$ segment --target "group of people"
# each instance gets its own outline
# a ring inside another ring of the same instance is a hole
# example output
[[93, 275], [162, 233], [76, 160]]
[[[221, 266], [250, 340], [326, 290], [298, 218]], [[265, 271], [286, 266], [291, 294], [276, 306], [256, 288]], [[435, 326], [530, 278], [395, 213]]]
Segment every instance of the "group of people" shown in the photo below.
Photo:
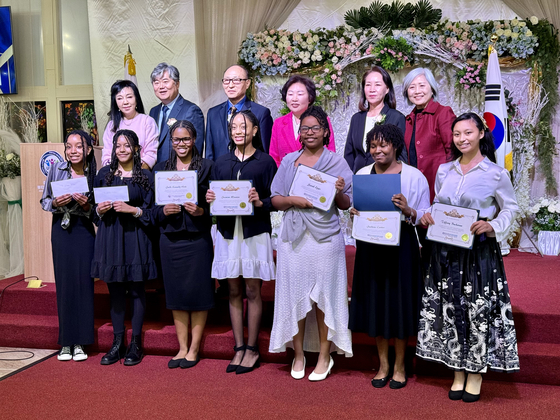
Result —
[[[371, 385], [400, 389], [406, 385], [405, 352], [410, 336], [417, 337], [416, 355], [425, 359], [443, 363], [456, 372], [448, 398], [477, 401], [486, 369], [510, 372], [519, 370], [516, 338], [506, 278], [498, 242], [504, 238], [518, 209], [508, 172], [496, 164], [492, 135], [483, 119], [473, 112], [456, 117], [451, 108], [437, 103], [438, 85], [429, 69], [412, 69], [403, 82], [403, 96], [414, 108], [407, 117], [396, 110], [396, 98], [390, 75], [376, 65], [363, 74], [359, 110], [352, 118], [343, 155], [336, 153], [332, 125], [323, 109], [313, 104], [316, 96], [313, 81], [298, 75], [291, 76], [280, 92], [291, 112], [273, 122], [269, 110], [245, 97], [250, 81], [247, 70], [238, 64], [226, 69], [222, 81], [228, 100], [208, 111], [206, 129], [201, 109], [179, 95], [179, 71], [163, 62], [151, 74], [154, 92], [161, 102], [146, 115], [137, 87], [130, 81], [117, 81], [111, 88], [110, 120], [104, 135], [103, 166], [97, 173], [91, 136], [81, 131], [70, 132], [64, 140], [66, 161], [50, 169], [41, 203], [44, 210], [53, 212], [52, 239], [59, 319], [60, 360], [86, 360], [84, 346], [93, 343], [93, 277], [105, 281], [109, 287], [114, 338], [110, 351], [101, 358], [101, 364], [112, 364], [124, 357], [124, 365], [140, 364], [143, 355], [141, 335], [146, 302], [143, 282], [157, 277], [159, 265], [165, 288], [167, 309], [172, 310], [180, 350], [168, 363], [169, 368], [192, 368], [200, 359], [200, 345], [208, 313], [214, 304], [214, 279], [226, 280], [229, 288], [229, 309], [234, 339], [234, 356], [225, 371], [243, 374], [260, 366], [258, 339], [262, 311], [261, 282], [275, 280], [274, 316], [269, 352], [285, 352], [288, 346], [295, 351], [290, 375], [297, 380], [305, 377], [306, 351], [319, 353], [317, 364], [308, 379], [315, 382], [326, 378], [334, 364], [331, 352], [352, 356], [352, 332], [365, 332], [376, 339], [380, 365]], [[352, 296], [348, 305], [344, 238], [339, 225], [339, 209], [360, 215], [352, 206], [352, 175], [400, 174], [401, 192], [391, 198], [402, 214], [399, 247], [357, 241]], [[476, 239], [471, 250], [426, 240], [426, 227], [434, 222], [429, 210], [432, 202], [479, 209], [480, 219], [470, 227]], [[255, 208], [252, 216], [218, 216], [214, 241], [209, 209], [217, 194], [210, 188], [210, 180], [253, 180], [247, 199]], [[152, 171], [197, 170], [199, 203], [155, 205]], [[289, 195], [291, 183], [300, 163], [337, 178], [335, 199], [328, 211], [318, 210], [306, 198]], [[86, 176], [91, 192], [53, 197], [50, 182]], [[128, 186], [128, 202], [93, 202], [92, 187]], [[270, 211], [283, 211], [275, 264], [273, 257]], [[132, 300], [132, 340], [125, 346], [125, 308], [127, 292]], [[247, 298], [248, 337], [245, 342], [243, 322], [243, 295]], [[389, 341], [394, 339], [395, 360], [390, 364]], [[72, 259], [67, 259], [69, 248], [76, 250]]]

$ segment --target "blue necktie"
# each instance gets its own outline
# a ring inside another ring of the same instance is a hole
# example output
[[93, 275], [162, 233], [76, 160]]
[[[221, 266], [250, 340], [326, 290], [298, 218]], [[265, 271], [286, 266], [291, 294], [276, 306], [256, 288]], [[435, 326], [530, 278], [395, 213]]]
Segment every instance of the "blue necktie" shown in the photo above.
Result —
[[[165, 105], [163, 105], [162, 110], [162, 117], [160, 127], [160, 134], [163, 130], [163, 129], [167, 123], [167, 119], [169, 108]], [[165, 148], [161, 147], [162, 151], [166, 149], [167, 149], [167, 155], [165, 156], [161, 156], [161, 160], [166, 160], [168, 159], [170, 155], [171, 146], [171, 142], [169, 139], [168, 144], [169, 145]]]

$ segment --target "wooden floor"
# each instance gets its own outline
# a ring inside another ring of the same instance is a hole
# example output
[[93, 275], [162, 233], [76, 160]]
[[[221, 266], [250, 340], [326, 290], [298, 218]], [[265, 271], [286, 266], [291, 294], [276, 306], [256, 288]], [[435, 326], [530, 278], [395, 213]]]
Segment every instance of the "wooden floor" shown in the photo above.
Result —
[[57, 352], [53, 350], [18, 348], [0, 347], [0, 380], [8, 376], [21, 369], [23, 369]]

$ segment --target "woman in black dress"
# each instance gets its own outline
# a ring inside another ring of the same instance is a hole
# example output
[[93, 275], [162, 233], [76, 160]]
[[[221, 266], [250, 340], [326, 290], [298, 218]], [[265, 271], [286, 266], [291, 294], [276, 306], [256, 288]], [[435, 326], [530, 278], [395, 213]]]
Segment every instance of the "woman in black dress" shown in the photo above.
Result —
[[[374, 162], [366, 144], [366, 135], [375, 125], [390, 124], [397, 125], [404, 135], [405, 131], [405, 117], [396, 108], [396, 98], [391, 78], [386, 70], [378, 66], [372, 66], [362, 77], [360, 101], [358, 105], [360, 111], [353, 115], [351, 121], [347, 137], [344, 156], [351, 170], [355, 173], [365, 166]], [[407, 162], [406, 151], [404, 147], [398, 158], [403, 161]]]
[[141, 336], [145, 307], [145, 298], [144, 281], [158, 277], [156, 265], [153, 259], [152, 247], [147, 230], [151, 225], [150, 209], [153, 203], [153, 177], [149, 171], [142, 168], [138, 138], [134, 132], [129, 130], [119, 130], [115, 134], [110, 165], [103, 167], [95, 178], [94, 187], [127, 186], [129, 198], [127, 203], [120, 201], [107, 201], [96, 204], [94, 219], [98, 227], [91, 276], [99, 278], [107, 283], [111, 299], [111, 318], [113, 326], [114, 338], [111, 349], [101, 360], [101, 365], [108, 365], [119, 361], [124, 352], [125, 346], [124, 339], [125, 327], [124, 322], [127, 290], [133, 300], [132, 325], [132, 339], [126, 351], [124, 365], [131, 366], [140, 363], [142, 358]]
[[[71, 360], [80, 361], [88, 359], [83, 346], [94, 343], [94, 312], [93, 308], [94, 284], [90, 271], [94, 250], [95, 232], [90, 217], [92, 206], [89, 201], [90, 193], [96, 173], [96, 164], [93, 148], [93, 141], [90, 135], [80, 130], [75, 130], [68, 134], [64, 140], [66, 161], [54, 164], [49, 172], [41, 201], [42, 209], [53, 213], [51, 239], [55, 276], [59, 330], [58, 344], [62, 347], [57, 359], [63, 361]], [[86, 176], [89, 188], [87, 192], [62, 195], [54, 198], [51, 186], [52, 181], [59, 181]], [[75, 250], [71, 257], [67, 250]]]
[[[397, 157], [404, 147], [404, 138], [401, 130], [393, 125], [388, 124], [374, 127], [367, 135], [367, 144], [375, 163], [361, 169], [357, 175], [375, 174], [382, 177], [386, 174], [400, 174], [401, 193], [392, 196], [392, 202], [402, 211], [400, 239], [399, 246], [380, 245], [357, 240], [357, 246], [351, 299], [349, 328], [355, 332], [364, 332], [375, 338], [381, 365], [371, 384], [377, 388], [383, 387], [389, 382], [391, 388], [396, 389], [404, 387], [407, 382], [405, 367], [405, 352], [408, 338], [417, 334], [420, 299], [422, 292], [422, 276], [418, 241], [414, 227], [423, 215], [423, 209], [429, 208], [429, 189], [427, 180], [419, 170], [398, 160]], [[389, 342], [391, 338], [395, 339], [395, 362], [392, 370], [388, 358]], [[356, 209], [351, 209], [353, 215], [359, 214]]]
[[[274, 209], [271, 202], [271, 186], [277, 167], [272, 157], [263, 151], [258, 120], [251, 111], [246, 110], [233, 114], [230, 123], [230, 153], [221, 156], [217, 159], [212, 172], [212, 180], [252, 180], [253, 185], [248, 194], [248, 201], [254, 204], [254, 216], [217, 216], [218, 232], [216, 238], [214, 259], [212, 265], [212, 277], [219, 279], [228, 279], [230, 316], [235, 343], [233, 360], [227, 367], [226, 372], [247, 373], [259, 366], [258, 336], [262, 312], [261, 282], [275, 279], [275, 268], [271, 238], [270, 212]], [[243, 310], [243, 285], [247, 296], [248, 344], [244, 345]], [[209, 203], [216, 199], [215, 192], [209, 189], [205, 197]]]
[[[179, 120], [174, 123], [170, 130], [172, 148], [169, 159], [156, 165], [153, 171], [175, 171], [182, 170], [197, 171], [198, 185], [198, 203], [169, 204], [155, 207], [152, 213], [153, 221], [159, 228], [161, 234], [159, 242], [163, 277], [166, 294], [166, 307], [172, 311], [179, 345], [179, 352], [168, 364], [168, 368], [189, 368], [195, 366], [200, 359], [199, 351], [208, 312], [214, 305], [214, 281], [211, 277], [211, 270], [213, 255], [213, 245], [210, 232], [212, 223], [209, 213], [209, 206], [205, 199], [213, 162], [202, 158], [195, 145], [197, 134], [193, 124], [185, 120]], [[188, 345], [188, 331], [189, 319], [191, 323], [192, 339], [190, 349]]]

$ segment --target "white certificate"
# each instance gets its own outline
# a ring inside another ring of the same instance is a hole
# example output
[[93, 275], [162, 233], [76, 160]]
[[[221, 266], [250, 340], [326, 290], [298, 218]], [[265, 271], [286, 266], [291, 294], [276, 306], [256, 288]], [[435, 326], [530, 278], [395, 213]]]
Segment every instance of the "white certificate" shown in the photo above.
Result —
[[431, 214], [435, 224], [428, 227], [426, 238], [433, 241], [440, 242], [464, 248], [472, 248], [474, 237], [470, 230], [472, 224], [478, 220], [479, 212], [478, 210], [438, 203], [433, 203], [431, 210]]
[[127, 202], [129, 201], [128, 186], [110, 186], [108, 187], [98, 187], [93, 189], [94, 191], [95, 203], [99, 204], [100, 203], [108, 201], [114, 202], [118, 201]]
[[155, 205], [176, 204], [181, 205], [186, 202], [198, 203], [198, 182], [197, 171], [156, 171], [154, 174], [155, 188]]
[[300, 164], [297, 169], [288, 194], [290, 196], [298, 196], [307, 199], [314, 207], [324, 211], [329, 211], [333, 202], [336, 192], [335, 184], [338, 178], [304, 165]]
[[67, 194], [82, 193], [87, 193], [89, 190], [89, 188], [86, 177], [79, 177], [65, 180], [51, 182], [51, 188], [53, 197], [58, 197]]
[[210, 215], [253, 215], [253, 203], [248, 201], [249, 191], [252, 187], [252, 182], [247, 180], [232, 181], [210, 181], [210, 189], [215, 192], [216, 198], [210, 205]]
[[358, 240], [371, 243], [383, 245], [398, 246], [400, 242], [401, 214], [396, 211], [361, 211], [359, 216], [354, 215], [353, 222], [352, 237]]

